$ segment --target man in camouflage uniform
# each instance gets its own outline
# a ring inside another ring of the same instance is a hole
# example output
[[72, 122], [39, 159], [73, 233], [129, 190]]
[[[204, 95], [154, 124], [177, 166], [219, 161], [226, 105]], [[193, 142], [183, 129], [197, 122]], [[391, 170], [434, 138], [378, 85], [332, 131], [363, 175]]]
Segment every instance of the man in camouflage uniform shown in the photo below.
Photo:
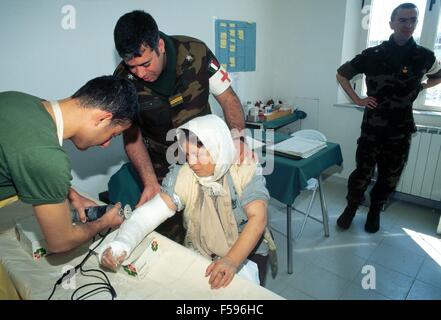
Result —
[[[388, 197], [395, 189], [408, 157], [412, 133], [416, 132], [412, 109], [412, 105], [421, 90], [434, 86], [441, 82], [440, 64], [437, 60], [433, 52], [416, 44], [412, 36], [418, 21], [418, 9], [414, 4], [406, 3], [400, 5], [392, 12], [390, 26], [394, 32], [389, 39], [378, 46], [366, 49], [352, 60], [342, 65], [338, 70], [337, 79], [345, 91], [357, 105], [365, 107], [361, 130], [356, 153], [356, 168], [351, 174], [348, 181], [347, 206], [337, 221], [338, 226], [344, 229], [349, 229], [358, 207], [369, 184], [376, 164], [378, 171], [378, 178], [371, 192], [371, 202], [365, 226], [367, 232], [374, 233], [378, 231], [380, 226], [380, 212]], [[349, 80], [359, 73], [364, 73], [366, 77], [367, 91], [368, 98], [361, 99], [352, 88]], [[427, 83], [421, 83], [422, 79], [425, 74], [428, 78]]]
[[[117, 51], [123, 60], [115, 71], [115, 75], [129, 79], [136, 85], [140, 106], [140, 111], [138, 119], [138, 126], [132, 126], [124, 135], [125, 150], [132, 164], [125, 164], [122, 169], [112, 177], [109, 183], [109, 200], [140, 206], [160, 191], [160, 182], [168, 171], [169, 164], [166, 158], [166, 149], [174, 142], [166, 140], [167, 132], [196, 117], [211, 113], [208, 97], [211, 92], [223, 109], [226, 121], [230, 129], [237, 129], [237, 133], [244, 129], [244, 119], [240, 101], [231, 87], [230, 77], [207, 46], [202, 41], [185, 36], [169, 36], [159, 31], [156, 23], [151, 15], [143, 11], [134, 11], [124, 15], [118, 20], [114, 32], [114, 38]], [[238, 148], [244, 144], [243, 137], [238, 134], [234, 137]], [[167, 224], [176, 226], [176, 221], [168, 221]], [[166, 230], [171, 227], [163, 226]]]

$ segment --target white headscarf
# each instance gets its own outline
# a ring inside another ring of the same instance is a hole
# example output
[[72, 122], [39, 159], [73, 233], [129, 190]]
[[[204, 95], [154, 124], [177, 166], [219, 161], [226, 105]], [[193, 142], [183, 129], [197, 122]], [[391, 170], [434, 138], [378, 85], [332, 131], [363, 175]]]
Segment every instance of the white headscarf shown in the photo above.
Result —
[[194, 133], [203, 144], [208, 151], [215, 164], [214, 175], [207, 177], [200, 177], [194, 174], [199, 183], [208, 189], [211, 195], [223, 195], [223, 190], [222, 181], [218, 182], [228, 171], [233, 163], [235, 158], [235, 148], [229, 128], [221, 118], [215, 115], [205, 115], [207, 116], [197, 117], [182, 125], [177, 129], [178, 141], [182, 144], [185, 139], [185, 135], [180, 129], [186, 129]]

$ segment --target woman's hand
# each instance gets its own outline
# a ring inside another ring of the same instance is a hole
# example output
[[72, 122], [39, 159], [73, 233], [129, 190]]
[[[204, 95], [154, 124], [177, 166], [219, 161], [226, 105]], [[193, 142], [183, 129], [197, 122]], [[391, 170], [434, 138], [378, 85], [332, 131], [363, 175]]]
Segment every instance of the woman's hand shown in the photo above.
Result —
[[211, 284], [211, 289], [217, 289], [228, 286], [234, 277], [237, 271], [237, 265], [233, 261], [226, 257], [214, 261], [207, 267], [206, 271], [205, 276], [210, 276], [209, 281], [210, 286]]
[[116, 271], [118, 267], [125, 259], [127, 255], [126, 251], [123, 251], [122, 254], [116, 257], [113, 255], [112, 248], [108, 247], [104, 252], [101, 259], [100, 263], [105, 267], [111, 270]]

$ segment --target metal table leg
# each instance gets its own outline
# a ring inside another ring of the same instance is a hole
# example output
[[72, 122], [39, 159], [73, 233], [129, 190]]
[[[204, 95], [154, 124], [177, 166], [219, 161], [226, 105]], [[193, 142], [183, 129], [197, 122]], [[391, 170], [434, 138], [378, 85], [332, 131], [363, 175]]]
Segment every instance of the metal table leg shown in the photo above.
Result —
[[291, 222], [292, 224], [291, 218], [292, 210], [291, 205], [287, 205], [287, 256], [288, 270], [288, 274], [292, 274], [293, 273], [292, 266], [292, 239]]
[[326, 202], [323, 188], [322, 187], [322, 183], [321, 174], [317, 179], [319, 183], [319, 190], [320, 196], [321, 208], [323, 219], [323, 223], [324, 227], [325, 237], [329, 237], [329, 227], [328, 214]]

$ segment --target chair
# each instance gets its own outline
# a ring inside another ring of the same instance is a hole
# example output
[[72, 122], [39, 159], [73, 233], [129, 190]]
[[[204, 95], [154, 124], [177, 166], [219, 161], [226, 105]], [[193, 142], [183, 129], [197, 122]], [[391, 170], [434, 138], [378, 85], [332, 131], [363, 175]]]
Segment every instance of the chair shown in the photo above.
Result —
[[[311, 216], [310, 215], [317, 191], [319, 190], [319, 182], [316, 178], [312, 178], [307, 181], [308, 183], [305, 189], [312, 192], [311, 198], [308, 205], [306, 212], [303, 212], [299, 210], [294, 208], [294, 210], [302, 214], [305, 216], [303, 220], [301, 228], [297, 236], [296, 235], [296, 240], [300, 239], [302, 235], [307, 219], [310, 218], [316, 221], [321, 223], [325, 226], [324, 221]], [[327, 140], [325, 135], [319, 131], [311, 129], [300, 130], [295, 132], [290, 135], [292, 136], [301, 137], [314, 140], [322, 141], [326, 142]], [[325, 235], [326, 233], [326, 227], [325, 229]], [[325, 218], [328, 219], [328, 217]]]

